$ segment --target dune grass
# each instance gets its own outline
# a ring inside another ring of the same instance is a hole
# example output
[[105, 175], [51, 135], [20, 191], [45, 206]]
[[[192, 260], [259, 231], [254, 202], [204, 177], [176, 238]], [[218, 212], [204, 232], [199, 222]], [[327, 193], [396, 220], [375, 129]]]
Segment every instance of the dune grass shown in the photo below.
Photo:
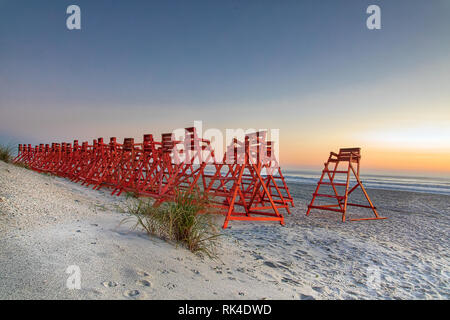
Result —
[[4, 145], [0, 145], [0, 160], [6, 162], [6, 163], [10, 163], [13, 159], [13, 148], [10, 146]]
[[140, 228], [146, 231], [147, 234], [156, 236], [160, 238], [181, 244], [195, 254], [205, 255], [213, 259], [218, 258], [216, 251], [217, 240], [220, 235], [217, 227], [213, 222], [211, 214], [207, 214], [209, 209], [206, 202], [197, 194], [182, 192], [177, 192], [173, 202], [166, 202], [156, 207], [151, 200], [134, 199], [127, 211], [131, 216], [123, 221], [132, 219], [136, 222], [134, 228]]
[[125, 194], [125, 196], [127, 199], [132, 198], [138, 198], [139, 196], [139, 194], [137, 192], [133, 191], [127, 191]]

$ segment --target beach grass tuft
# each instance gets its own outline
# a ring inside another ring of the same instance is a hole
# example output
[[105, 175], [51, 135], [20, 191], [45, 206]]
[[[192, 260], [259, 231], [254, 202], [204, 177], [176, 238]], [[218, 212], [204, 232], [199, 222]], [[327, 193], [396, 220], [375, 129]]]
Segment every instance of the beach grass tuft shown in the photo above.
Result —
[[183, 192], [177, 192], [173, 202], [165, 202], [159, 205], [155, 205], [154, 201], [148, 200], [136, 199], [129, 205], [128, 212], [131, 216], [123, 220], [136, 219], [136, 223], [134, 228], [139, 227], [146, 231], [150, 235], [154, 235], [165, 240], [174, 241], [178, 244], [182, 244], [193, 253], [201, 255], [205, 255], [212, 259], [218, 258], [216, 251], [217, 240], [220, 235], [217, 227], [214, 223], [206, 202], [199, 194]]
[[12, 161], [13, 157], [13, 149], [11, 146], [1, 145], [0, 146], [0, 160], [6, 162], [6, 163], [10, 163]]
[[125, 195], [126, 199], [133, 198], [138, 198], [139, 196], [139, 194], [135, 191], [127, 191]]

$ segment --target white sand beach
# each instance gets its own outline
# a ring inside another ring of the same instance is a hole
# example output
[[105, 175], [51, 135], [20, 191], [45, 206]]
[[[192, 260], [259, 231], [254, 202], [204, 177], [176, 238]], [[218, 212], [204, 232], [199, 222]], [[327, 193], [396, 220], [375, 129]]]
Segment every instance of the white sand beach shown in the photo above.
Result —
[[[290, 184], [296, 207], [286, 219], [286, 227], [273, 223], [232, 221], [229, 228], [222, 231], [218, 250], [221, 262], [198, 257], [184, 248], [147, 235], [119, 222], [128, 216], [123, 211], [128, 200], [124, 197], [109, 196], [109, 189], [96, 191], [61, 178], [42, 174], [0, 162], [0, 299], [450, 299], [450, 253], [449, 249], [450, 217], [450, 196], [396, 191], [368, 190], [372, 200], [386, 220], [341, 223], [339, 215], [331, 212], [313, 211], [309, 218], [304, 215], [315, 185]], [[68, 289], [66, 268], [72, 265], [80, 266], [81, 274], [81, 289]], [[361, 214], [360, 209], [352, 208], [349, 215], [357, 216]]]

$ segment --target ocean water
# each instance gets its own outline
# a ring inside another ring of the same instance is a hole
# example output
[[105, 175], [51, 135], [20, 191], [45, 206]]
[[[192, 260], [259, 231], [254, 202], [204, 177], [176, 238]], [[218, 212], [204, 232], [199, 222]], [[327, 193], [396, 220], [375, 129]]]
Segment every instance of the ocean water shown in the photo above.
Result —
[[[364, 174], [361, 174], [360, 178], [366, 188], [407, 191], [450, 195], [450, 179], [446, 178], [432, 177], [395, 176], [386, 175]], [[284, 170], [283, 173], [288, 183], [316, 184], [320, 178], [321, 170], [316, 171], [288, 170]], [[335, 178], [335, 182], [345, 182], [344, 174], [337, 174]], [[328, 181], [328, 179], [324, 179], [324, 181]], [[350, 181], [355, 181], [354, 179]]]

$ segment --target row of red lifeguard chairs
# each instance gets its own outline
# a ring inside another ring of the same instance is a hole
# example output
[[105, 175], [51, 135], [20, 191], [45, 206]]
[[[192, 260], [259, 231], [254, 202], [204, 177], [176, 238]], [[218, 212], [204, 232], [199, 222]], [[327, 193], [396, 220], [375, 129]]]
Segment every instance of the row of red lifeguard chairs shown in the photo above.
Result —
[[18, 154], [14, 161], [23, 164], [36, 171], [50, 173], [98, 189], [106, 187], [111, 189], [112, 194], [120, 195], [124, 191], [154, 198], [156, 204], [173, 200], [178, 191], [195, 192], [206, 198], [211, 206], [218, 208], [226, 217], [222, 228], [226, 228], [230, 220], [277, 221], [284, 225], [283, 209], [290, 214], [289, 207], [295, 205], [274, 153], [272, 141], [267, 141], [265, 130], [246, 135], [243, 141], [234, 138], [221, 159], [217, 159], [210, 141], [197, 136], [195, 127], [185, 129], [185, 138], [177, 142], [172, 133], [162, 134], [161, 141], [155, 141], [152, 134], [144, 134], [142, 143], [135, 143], [134, 138], [126, 138], [119, 144], [113, 136], [107, 144], [101, 137], [91, 143], [83, 142], [80, 146], [77, 140], [72, 143], [63, 143], [41, 144], [33, 147], [29, 145], [19, 145]]
[[[104, 187], [112, 188], [112, 194], [120, 195], [124, 191], [155, 198], [155, 205], [174, 199], [178, 191], [195, 192], [206, 199], [210, 206], [218, 208], [225, 216], [223, 228], [232, 220], [277, 221], [284, 225], [283, 209], [289, 214], [294, 202], [274, 152], [274, 141], [267, 141], [267, 132], [261, 131], [245, 135], [243, 141], [234, 138], [221, 159], [217, 159], [210, 141], [198, 136], [195, 127], [185, 128], [184, 139], [177, 141], [171, 133], [162, 134], [161, 141], [155, 141], [152, 134], [144, 134], [142, 143], [135, 143], [134, 138], [125, 138], [121, 145], [114, 136], [106, 144], [102, 138], [95, 139], [92, 144], [85, 142], [79, 145], [77, 139], [72, 143], [62, 143], [42, 144], [35, 146], [19, 144], [18, 154], [14, 161], [26, 165], [37, 172], [46, 172], [67, 178], [98, 190]], [[307, 210], [307, 216], [314, 209], [337, 212], [342, 214], [342, 221], [346, 221], [347, 207], [352, 206], [371, 209], [374, 217], [355, 219], [349, 221], [384, 219], [378, 213], [360, 179], [361, 148], [341, 148], [338, 153], [331, 152], [320, 177]], [[357, 189], [361, 190], [368, 204], [348, 202], [350, 195]], [[331, 199], [333, 203], [322, 203], [319, 199]], [[352, 187], [350, 177], [355, 178], [356, 182]], [[322, 192], [321, 188], [328, 187], [328, 192]]]

